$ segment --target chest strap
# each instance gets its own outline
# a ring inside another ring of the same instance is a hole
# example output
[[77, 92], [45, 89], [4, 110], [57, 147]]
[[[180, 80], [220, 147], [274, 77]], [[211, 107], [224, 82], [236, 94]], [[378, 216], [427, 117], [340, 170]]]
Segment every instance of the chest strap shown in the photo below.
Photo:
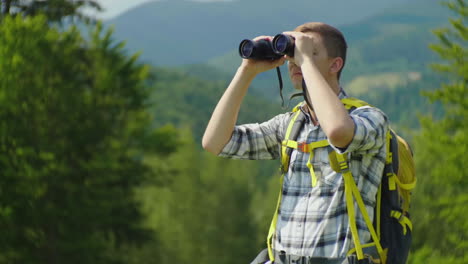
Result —
[[329, 144], [328, 140], [323, 140], [315, 142], [308, 143], [308, 144], [304, 142], [299, 142], [292, 140], [284, 140], [281, 144], [285, 147], [291, 148], [306, 153], [310, 153], [308, 158], [307, 167], [308, 167], [310, 172], [311, 178], [312, 187], [315, 187], [317, 183], [317, 177], [316, 177], [312, 163], [312, 161], [314, 154], [314, 150], [317, 148], [325, 147], [329, 145]]

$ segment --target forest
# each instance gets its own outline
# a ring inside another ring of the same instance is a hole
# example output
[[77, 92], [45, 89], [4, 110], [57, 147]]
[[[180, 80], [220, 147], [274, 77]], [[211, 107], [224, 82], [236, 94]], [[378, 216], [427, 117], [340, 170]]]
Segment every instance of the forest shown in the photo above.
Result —
[[[230, 75], [219, 65], [222, 56], [207, 64], [195, 64], [181, 67], [154, 65], [140, 59], [144, 54], [128, 52], [125, 42], [116, 39], [114, 31], [80, 10], [84, 7], [100, 10], [99, 1], [38, 1], [6, 0], [1, 2], [0, 27], [0, 227], [0, 264], [57, 263], [101, 263], [105, 264], [168, 263], [249, 263], [264, 246], [279, 189], [279, 161], [244, 161], [221, 159], [201, 149], [201, 138], [212, 111], [229, 82]], [[465, 156], [468, 151], [468, 8], [464, 0], [452, 0], [440, 4], [451, 13], [445, 26], [431, 28], [431, 44], [415, 55], [422, 60], [409, 62], [391, 58], [364, 76], [364, 65], [380, 54], [361, 56], [369, 43], [364, 43], [352, 52], [359, 59], [357, 67], [346, 75], [346, 81], [357, 96], [384, 110], [395, 129], [409, 141], [413, 149], [418, 181], [412, 196], [410, 213], [413, 223], [413, 241], [408, 264], [468, 263], [468, 167]], [[278, 83], [275, 75], [271, 75], [273, 82], [260, 82], [245, 98], [239, 116], [239, 123], [264, 121], [285, 110], [278, 99]], [[383, 89], [359, 89], [370, 86]], [[265, 92], [268, 85], [275, 92]], [[417, 66], [418, 72], [407, 72]], [[388, 72], [400, 68], [401, 72]], [[283, 71], [284, 82], [288, 75]]]

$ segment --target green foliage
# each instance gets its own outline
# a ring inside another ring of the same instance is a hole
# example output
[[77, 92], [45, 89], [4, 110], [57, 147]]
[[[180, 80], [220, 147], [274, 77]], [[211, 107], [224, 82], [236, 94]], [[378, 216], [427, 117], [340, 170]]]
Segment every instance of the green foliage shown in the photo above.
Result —
[[[466, 192], [468, 186], [467, 173], [468, 167], [464, 158], [468, 150], [468, 128], [467, 124], [468, 116], [468, 69], [466, 63], [468, 59], [468, 29], [466, 25], [468, 14], [468, 8], [463, 0], [458, 0], [445, 4], [457, 14], [457, 19], [451, 19], [451, 27], [434, 31], [439, 40], [439, 44], [435, 44], [430, 47], [446, 62], [433, 65], [433, 69], [449, 76], [449, 82], [445, 84], [438, 90], [428, 94], [431, 100], [441, 102], [446, 110], [445, 116], [438, 121], [429, 116], [422, 119], [422, 130], [416, 141], [416, 162], [420, 181], [415, 198], [415, 252], [412, 263], [435, 263], [439, 260], [443, 260], [438, 263], [468, 263], [466, 252], [468, 251], [468, 215], [465, 210], [468, 199]], [[424, 260], [425, 256], [431, 262]]]
[[[185, 73], [180, 71], [160, 68], [155, 68], [153, 72], [153, 80], [151, 84], [153, 92], [151, 96], [152, 110], [155, 114], [154, 119], [154, 124], [158, 127], [169, 123], [174, 124], [178, 127], [187, 127], [191, 129], [197, 142], [201, 142], [201, 138], [208, 121], [215, 106], [228, 84], [225, 80], [215, 80], [211, 81], [202, 79], [193, 75], [193, 73]], [[252, 96], [251, 93], [245, 99], [239, 115], [239, 123], [252, 122], [261, 122], [270, 118], [275, 114], [283, 111], [278, 102], [276, 106], [270, 102], [257, 96]]]
[[409, 263], [422, 264], [438, 264], [442, 263], [447, 264], [457, 264], [468, 263], [468, 259], [464, 258], [459, 258], [455, 256], [451, 256], [450, 254], [442, 254], [436, 249], [429, 247], [423, 247], [413, 254], [411, 256]]
[[427, 99], [421, 96], [424, 93], [436, 90], [445, 79], [441, 78], [430, 73], [422, 73], [420, 79], [415, 81], [407, 81], [396, 85], [392, 88], [383, 86], [379, 87], [374, 87], [362, 93], [360, 92], [356, 93], [353, 89], [348, 93], [368, 102], [384, 111], [391, 122], [392, 127], [396, 128], [401, 135], [410, 140], [414, 131], [420, 127], [418, 117], [423, 114], [427, 115], [429, 114], [435, 117], [439, 117], [443, 115], [443, 110], [440, 103], [430, 104]]
[[[265, 248], [266, 244], [267, 235], [269, 231], [270, 225], [276, 208], [279, 192], [281, 188], [279, 171], [278, 169], [276, 174], [267, 175], [270, 176], [262, 182], [257, 182], [250, 209], [251, 215], [253, 220], [257, 231], [256, 235], [255, 240], [251, 242], [252, 246], [256, 246], [257, 249]], [[274, 164], [267, 164], [276, 168], [278, 167]]]
[[[208, 66], [192, 65], [181, 70], [156, 68], [151, 70], [137, 62], [137, 56], [125, 56], [124, 45], [113, 41], [111, 32], [104, 32], [99, 24], [86, 39], [74, 28], [60, 30], [49, 27], [54, 15], [34, 18], [6, 17], [0, 23], [0, 158], [0, 229], [0, 263], [247, 263], [263, 248], [278, 194], [277, 161], [236, 161], [217, 158], [200, 150], [199, 142], [213, 109], [228, 83], [223, 70], [232, 66], [227, 56], [213, 62], [216, 72]], [[443, 60], [432, 68], [445, 74], [442, 78], [422, 70], [427, 61], [438, 61], [425, 50], [426, 43], [435, 38], [427, 34], [429, 26], [440, 25], [440, 14], [431, 8], [415, 16], [407, 10], [371, 18], [365, 23], [349, 28], [353, 45], [347, 65], [349, 81], [363, 74], [395, 73], [404, 75], [414, 71], [421, 73], [421, 79], [414, 82], [398, 82], [394, 85], [370, 89], [359, 97], [386, 111], [394, 127], [407, 138], [417, 126], [416, 113], [430, 114], [421, 120], [423, 129], [414, 142], [419, 177], [412, 210], [414, 222], [414, 246], [410, 263], [466, 263], [468, 219], [464, 210], [468, 201], [466, 173], [468, 168], [463, 159], [468, 147], [466, 84], [467, 80], [466, 9], [463, 0], [446, 4], [462, 16], [450, 21], [451, 28], [436, 30], [435, 35], [441, 42], [431, 47]], [[284, 110], [279, 107], [276, 73], [272, 71], [259, 77], [241, 108], [239, 123], [261, 122]], [[53, 11], [52, 5], [73, 1], [33, 1], [50, 7], [42, 9], [37, 5], [35, 10]], [[436, 104], [429, 107], [420, 95], [424, 91]], [[162, 42], [155, 41], [157, 49], [166, 51]], [[166, 52], [170, 59], [181, 54]], [[441, 82], [447, 83], [435, 91]], [[394, 23], [395, 16], [402, 23]]]
[[[124, 53], [122, 44], [112, 42], [111, 32], [103, 32], [100, 24], [94, 29], [87, 42], [74, 27], [64, 32], [50, 27], [45, 17], [23, 18], [18, 15], [14, 18], [6, 17], [0, 24], [0, 138], [0, 165], [1, 169], [0, 186], [0, 263], [121, 263], [118, 254], [110, 254], [127, 243], [141, 243], [149, 238], [141, 224], [142, 216], [138, 204], [133, 198], [133, 189], [153, 174], [140, 158], [148, 151], [158, 149], [145, 146], [152, 144], [144, 140], [154, 138], [154, 134], [174, 140], [167, 132], [154, 132], [149, 127], [151, 119], [146, 110], [147, 87], [143, 84], [148, 72], [147, 67], [136, 62], [137, 56], [127, 57]], [[166, 146], [154, 152], [169, 153], [173, 148]]]
[[87, 8], [94, 9], [100, 11], [101, 7], [97, 1], [91, 0], [82, 0], [78, 1], [68, 0], [50, 0], [46, 1], [40, 0], [34, 0], [30, 1], [26, 0], [3, 0], [1, 3], [1, 12], [0, 17], [8, 14], [26, 16], [33, 16], [41, 14], [46, 16], [48, 21], [53, 22], [63, 22], [63, 18], [69, 18], [71, 22], [74, 19], [86, 22], [90, 22], [92, 20], [90, 16], [85, 14], [82, 9]]
[[143, 187], [138, 193], [148, 217], [147, 225], [158, 232], [160, 243], [157, 247], [149, 244], [138, 252], [139, 258], [134, 259], [136, 263], [163, 263], [188, 263], [192, 262], [203, 263], [247, 263], [255, 255], [257, 248], [253, 247], [256, 232], [249, 209], [254, 191], [253, 178], [257, 173], [255, 163], [243, 161], [236, 161], [217, 158], [206, 152], [202, 153], [193, 141], [192, 136], [187, 132], [180, 133], [185, 140], [177, 153], [166, 158], [148, 157], [146, 163], [154, 165], [159, 164], [154, 169], [160, 170], [166, 177], [163, 184]]

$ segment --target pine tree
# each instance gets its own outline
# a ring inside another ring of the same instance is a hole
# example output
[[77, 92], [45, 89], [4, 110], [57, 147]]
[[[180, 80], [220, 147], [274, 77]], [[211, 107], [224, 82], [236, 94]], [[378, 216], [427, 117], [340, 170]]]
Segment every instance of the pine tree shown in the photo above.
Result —
[[222, 263], [226, 264], [247, 263], [252, 260], [258, 249], [255, 242], [256, 236], [254, 222], [249, 209], [252, 197], [254, 177], [258, 174], [255, 162], [229, 160], [216, 157], [209, 153], [203, 152], [195, 145], [191, 133], [185, 132], [180, 134], [185, 141], [179, 150], [169, 157], [148, 157], [147, 163], [154, 165], [166, 177], [159, 184], [143, 187], [139, 193], [144, 205], [145, 210], [149, 216], [147, 224], [156, 231], [160, 243], [156, 245], [148, 244], [137, 254], [142, 257], [136, 259], [135, 263], [159, 263], [163, 264], [178, 263]]
[[468, 18], [468, 8], [463, 0], [444, 3], [459, 17], [450, 20], [451, 27], [433, 31], [440, 41], [430, 46], [440, 57], [443, 62], [433, 65], [433, 69], [449, 77], [450, 82], [443, 85], [439, 90], [427, 94], [431, 100], [441, 102], [445, 109], [445, 115], [440, 121], [428, 116], [422, 119], [422, 130], [417, 139], [416, 150], [416, 159], [419, 178], [416, 191], [414, 207], [415, 215], [415, 253], [413, 257], [413, 263], [468, 263], [466, 252], [468, 251], [468, 215], [466, 211], [468, 199], [466, 191], [468, 187], [468, 167], [465, 156], [468, 151], [468, 46], [468, 29], [466, 25]]
[[63, 18], [68, 18], [88, 22], [94, 20], [83, 12], [83, 8], [89, 8], [99, 11], [103, 10], [97, 0], [80, 0], [78, 1], [72, 0], [3, 0], [1, 2], [0, 17], [2, 17], [10, 14], [15, 15], [19, 14], [23, 16], [33, 16], [41, 14], [46, 16], [48, 21], [53, 22], [62, 22]]
[[17, 16], [4, 18], [0, 26], [0, 165], [0, 263], [121, 263], [118, 249], [123, 245], [131, 243], [142, 243], [152, 236], [141, 225], [143, 218], [139, 205], [134, 197], [134, 188], [155, 175], [142, 161], [147, 152], [167, 154], [174, 146], [171, 133], [151, 129], [151, 119], [147, 109], [148, 88], [145, 84], [148, 68], [137, 62], [137, 56], [126, 56], [122, 44], [113, 42], [111, 32], [103, 32], [100, 24], [86, 40], [75, 27], [64, 31], [51, 27], [44, 15], [25, 19]]

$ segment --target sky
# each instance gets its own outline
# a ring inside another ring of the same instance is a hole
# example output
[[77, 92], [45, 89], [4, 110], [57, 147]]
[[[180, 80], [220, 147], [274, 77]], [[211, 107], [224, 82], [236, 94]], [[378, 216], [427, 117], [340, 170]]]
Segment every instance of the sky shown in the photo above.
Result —
[[97, 16], [104, 19], [108, 19], [113, 17], [131, 8], [146, 2], [149, 2], [153, 0], [97, 0], [104, 10], [103, 12], [97, 14]]
[[[147, 2], [157, 1], [159, 0], [97, 0], [103, 8], [105, 10], [102, 12], [97, 14], [97, 16], [103, 19], [110, 19], [131, 8]], [[227, 1], [231, 1], [229, 0], [190, 0], [193, 1], [204, 2]], [[167, 0], [165, 1], [169, 1], [171, 0]]]

